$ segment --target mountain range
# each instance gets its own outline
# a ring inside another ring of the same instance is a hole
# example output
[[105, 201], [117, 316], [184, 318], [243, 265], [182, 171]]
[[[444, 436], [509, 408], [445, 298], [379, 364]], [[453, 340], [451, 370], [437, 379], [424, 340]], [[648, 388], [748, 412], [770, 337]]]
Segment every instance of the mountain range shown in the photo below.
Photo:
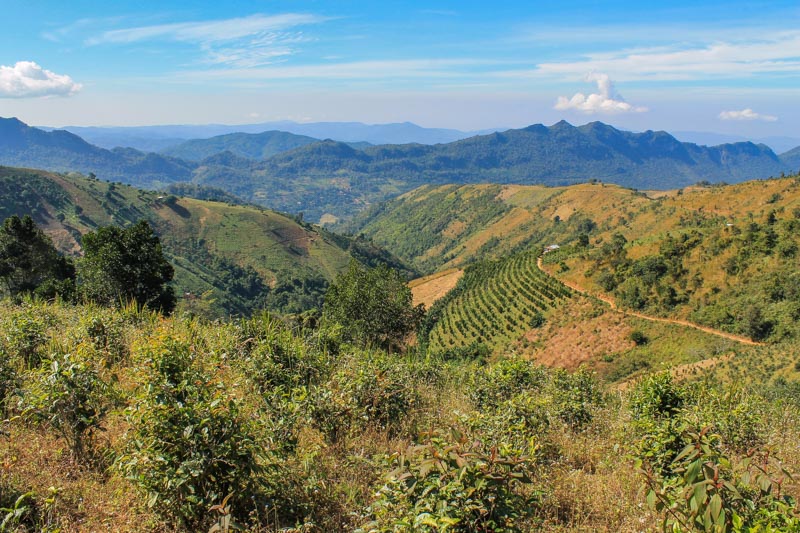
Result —
[[507, 183], [559, 185], [598, 180], [638, 189], [674, 189], [703, 181], [731, 183], [765, 177], [796, 169], [800, 161], [797, 148], [778, 157], [767, 145], [744, 142], [708, 147], [679, 141], [666, 132], [629, 133], [597, 121], [577, 127], [563, 121], [549, 127], [541, 125], [471, 137], [444, 144], [395, 144], [354, 147], [344, 142], [328, 140], [318, 141], [275, 133], [243, 134], [188, 143], [178, 153], [194, 158], [211, 155], [196, 161], [128, 148], [102, 149], [66, 131], [45, 132], [13, 119], [0, 119], [0, 164], [97, 174], [101, 179], [116, 180], [152, 189], [182, 181], [217, 187], [254, 203], [287, 212], [303, 212], [307, 220], [327, 222], [350, 218], [365, 207], [425, 184]]
[[739, 135], [724, 134], [712, 132], [684, 131], [672, 131], [672, 135], [684, 142], [689, 142], [702, 145], [713, 146], [728, 143], [745, 142], [749, 141], [759, 144], [765, 144], [778, 154], [794, 148], [800, 146], [800, 136], [796, 137], [782, 136], [773, 136], [754, 138], [749, 138]]
[[44, 127], [40, 128], [48, 131], [60, 129], [73, 133], [94, 144], [103, 148], [130, 147], [145, 151], [159, 151], [174, 147], [187, 140], [208, 138], [235, 133], [249, 133], [253, 134], [273, 130], [322, 139], [333, 139], [344, 142], [365, 142], [371, 144], [400, 144], [413, 143], [428, 144], [445, 143], [496, 130], [492, 129], [468, 132], [453, 129], [437, 128], [425, 128], [409, 122], [382, 124], [366, 124], [358, 122], [329, 122], [299, 123], [291, 121], [276, 121], [253, 124], [231, 125], [179, 125], [116, 127], [91, 127], [69, 126], [61, 128]]

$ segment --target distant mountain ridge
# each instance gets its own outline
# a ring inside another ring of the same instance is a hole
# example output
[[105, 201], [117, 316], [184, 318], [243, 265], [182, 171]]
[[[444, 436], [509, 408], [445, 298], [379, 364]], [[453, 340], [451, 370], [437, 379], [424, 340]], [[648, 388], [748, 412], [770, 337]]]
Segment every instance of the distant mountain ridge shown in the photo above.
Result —
[[[708, 147], [680, 142], [666, 132], [629, 133], [598, 122], [576, 127], [562, 121], [550, 127], [539, 125], [474, 137], [442, 145], [382, 145], [356, 150], [342, 143], [331, 141], [310, 144], [272, 157], [250, 167], [251, 180], [238, 183], [238, 194], [255, 199], [271, 195], [281, 209], [291, 209], [295, 199], [286, 185], [302, 183], [306, 196], [302, 207], [311, 220], [328, 213], [346, 218], [361, 207], [425, 184], [505, 183], [564, 185], [595, 179], [638, 189], [671, 189], [693, 184], [699, 181], [733, 182], [779, 174], [792, 168], [766, 146], [747, 142]], [[236, 168], [208, 167], [197, 180], [220, 188], [228, 184]]]
[[174, 182], [191, 181], [195, 165], [182, 160], [153, 153], [143, 152], [130, 148], [117, 148], [109, 150], [92, 145], [80, 137], [67, 131], [57, 130], [49, 132], [29, 126], [15, 118], [0, 118], [0, 164], [18, 167], [41, 168], [52, 171], [73, 171], [102, 175], [103, 179], [124, 182], [141, 187], [154, 188]]
[[671, 135], [684, 142], [689, 142], [701, 145], [714, 146], [729, 143], [745, 142], [750, 141], [756, 144], [766, 144], [774, 151], [779, 154], [800, 146], [800, 137], [776, 136], [771, 136], [755, 138], [749, 138], [744, 136], [709, 132], [685, 131], [673, 131]]
[[204, 139], [236, 133], [260, 134], [267, 131], [278, 131], [320, 139], [333, 139], [343, 142], [366, 142], [372, 144], [395, 144], [418, 143], [427, 144], [446, 143], [495, 130], [465, 131], [442, 128], [426, 128], [409, 122], [381, 124], [366, 124], [358, 122], [325, 122], [301, 123], [290, 121], [276, 121], [253, 124], [229, 125], [210, 124], [206, 125], [180, 125], [113, 127], [92, 127], [66, 126], [61, 128], [41, 127], [48, 131], [58, 129], [65, 130], [80, 136], [92, 144], [109, 149], [120, 146], [131, 147], [146, 151], [159, 151], [169, 149], [188, 140]]
[[[179, 158], [190, 161], [200, 161], [223, 152], [229, 152], [239, 157], [257, 160], [262, 160], [286, 151], [321, 141], [316, 138], [275, 130], [258, 133], [234, 133], [217, 136], [206, 139], [193, 139], [161, 151], [162, 155]], [[364, 148], [371, 145], [362, 141], [361, 143], [346, 143], [356, 148]]]
[[[638, 189], [673, 189], [703, 181], [734, 183], [795, 170], [798, 157], [795, 151], [788, 152], [785, 161], [766, 146], [747, 142], [707, 147], [681, 142], [665, 131], [632, 133], [596, 121], [577, 127], [563, 121], [551, 126], [537, 125], [472, 137], [445, 144], [388, 144], [355, 149], [346, 143], [331, 140], [310, 142], [260, 161], [241, 155], [249, 150], [266, 150], [264, 142], [248, 145], [256, 136], [234, 136], [217, 146], [226, 149], [196, 162], [128, 148], [107, 150], [89, 144], [76, 136], [64, 131], [45, 132], [28, 126], [15, 119], [0, 119], [0, 164], [97, 173], [98, 177], [154, 188], [182, 181], [217, 187], [257, 204], [292, 213], [303, 212], [307, 220], [330, 222], [351, 217], [363, 208], [424, 184], [508, 183], [558, 185], [598, 180]], [[284, 146], [296, 138], [282, 136]]]

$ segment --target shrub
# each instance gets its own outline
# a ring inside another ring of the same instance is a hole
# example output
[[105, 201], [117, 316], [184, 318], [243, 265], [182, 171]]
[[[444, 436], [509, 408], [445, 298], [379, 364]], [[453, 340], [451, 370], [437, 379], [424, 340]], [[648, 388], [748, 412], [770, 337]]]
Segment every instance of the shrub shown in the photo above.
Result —
[[783, 480], [788, 474], [777, 460], [766, 450], [757, 450], [737, 464], [722, 452], [720, 436], [709, 432], [710, 428], [685, 431], [682, 436], [685, 446], [664, 471], [654, 469], [646, 457], [637, 459], [637, 466], [644, 475], [647, 488], [646, 501], [651, 508], [664, 514], [663, 530], [724, 532], [733, 531], [797, 531], [800, 526], [794, 500], [781, 494]]
[[388, 357], [378, 357], [372, 360], [355, 359], [350, 366], [338, 371], [325, 386], [317, 389], [312, 415], [318, 428], [322, 431], [334, 442], [344, 434], [342, 430], [350, 431], [370, 426], [388, 432], [392, 436], [396, 435], [411, 412], [421, 404], [421, 398], [416, 386], [419, 377], [413, 374], [413, 369]]
[[648, 343], [649, 339], [646, 334], [639, 330], [635, 330], [630, 333], [629, 339], [639, 346], [644, 345]]
[[109, 407], [108, 387], [100, 378], [96, 370], [82, 358], [79, 351], [77, 355], [67, 354], [56, 356], [48, 366], [44, 366], [36, 372], [34, 379], [25, 389], [22, 396], [23, 414], [28, 419], [45, 423], [66, 440], [73, 454], [77, 459], [94, 460], [94, 439], [96, 432], [102, 429], [101, 422]]
[[199, 530], [208, 517], [210, 508], [232, 495], [227, 502], [234, 517], [247, 517], [250, 513], [265, 512], [268, 496], [272, 495], [266, 480], [280, 478], [282, 474], [273, 471], [271, 476], [265, 476], [270, 468], [279, 470], [276, 463], [268, 461], [268, 451], [256, 442], [254, 426], [240, 414], [239, 401], [226, 394], [222, 384], [211, 379], [196, 360], [188, 342], [162, 335], [145, 348], [144, 354], [148, 368], [147, 388], [142, 390], [126, 414], [131, 425], [123, 453], [117, 458], [116, 467], [148, 494], [148, 506], [191, 530]]
[[676, 383], [669, 372], [664, 371], [650, 375], [639, 382], [630, 395], [629, 402], [634, 418], [638, 420], [647, 419], [657, 419], [670, 418], [677, 414], [683, 407], [688, 397], [688, 392], [684, 387]]
[[535, 389], [542, 386], [546, 379], [545, 371], [532, 363], [520, 358], [511, 357], [503, 359], [491, 366], [483, 367], [476, 372], [471, 387], [470, 396], [478, 409], [495, 408], [509, 398], [514, 396], [524, 390]]
[[5, 417], [8, 411], [8, 403], [13, 392], [17, 389], [18, 383], [17, 371], [15, 367], [14, 363], [4, 347], [0, 345], [0, 416]]
[[510, 454], [505, 450], [496, 448], [486, 450], [478, 443], [472, 442], [464, 435], [452, 430], [449, 434], [440, 431], [432, 434], [424, 444], [410, 446], [405, 452], [395, 454], [388, 460], [393, 471], [368, 510], [372, 520], [359, 531], [389, 532], [394, 531], [511, 532], [520, 531], [520, 520], [532, 511], [534, 499], [523, 494], [522, 486], [532, 483], [529, 475], [530, 461], [527, 457]]
[[312, 338], [304, 337], [268, 314], [242, 321], [240, 328], [244, 343], [247, 347], [248, 372], [263, 394], [277, 386], [288, 387], [308, 386], [313, 383], [317, 383], [328, 374], [333, 358], [331, 352], [336, 353], [338, 346], [332, 336], [327, 334], [327, 327], [320, 331], [316, 331]]
[[593, 375], [586, 368], [582, 368], [572, 374], [564, 370], [557, 370], [553, 373], [551, 392], [553, 413], [561, 422], [565, 423], [574, 429], [578, 429], [593, 420], [594, 408], [602, 403], [602, 396], [599, 385]]
[[45, 317], [38, 314], [32, 309], [24, 309], [9, 318], [4, 325], [4, 340], [10, 356], [19, 358], [28, 369], [34, 368], [40, 364], [41, 360], [40, 348], [47, 342]]

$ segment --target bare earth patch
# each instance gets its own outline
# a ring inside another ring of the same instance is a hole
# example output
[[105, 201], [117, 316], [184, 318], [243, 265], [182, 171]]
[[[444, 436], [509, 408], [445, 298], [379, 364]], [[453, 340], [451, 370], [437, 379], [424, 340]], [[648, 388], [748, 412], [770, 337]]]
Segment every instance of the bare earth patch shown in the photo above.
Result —
[[543, 327], [527, 332], [523, 338], [520, 349], [523, 354], [544, 365], [569, 369], [576, 369], [583, 363], [599, 359], [604, 355], [630, 349], [635, 345], [630, 339], [631, 328], [625, 321], [623, 314], [606, 311], [585, 297], [577, 297], [553, 314]]
[[463, 274], [463, 270], [459, 269], [450, 269], [411, 281], [409, 285], [412, 291], [414, 305], [423, 304], [429, 309], [434, 302], [442, 297], [454, 287]]

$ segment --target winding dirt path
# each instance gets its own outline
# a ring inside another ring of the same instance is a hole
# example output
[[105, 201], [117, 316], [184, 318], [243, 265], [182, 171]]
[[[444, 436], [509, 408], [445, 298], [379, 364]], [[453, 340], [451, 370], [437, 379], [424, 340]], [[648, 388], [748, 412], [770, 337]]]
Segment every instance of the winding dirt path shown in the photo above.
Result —
[[763, 343], [754, 341], [748, 338], [736, 335], [684, 320], [649, 316], [633, 311], [620, 309], [612, 298], [604, 294], [594, 294], [573, 282], [559, 279], [544, 268], [541, 255], [537, 260], [537, 267], [547, 275], [557, 280], [573, 290], [584, 295], [596, 298], [606, 303], [611, 309], [629, 316], [635, 317], [654, 322], [659, 322], [666, 323], [688, 327], [723, 338], [748, 345], [757, 346], [765, 345]]

